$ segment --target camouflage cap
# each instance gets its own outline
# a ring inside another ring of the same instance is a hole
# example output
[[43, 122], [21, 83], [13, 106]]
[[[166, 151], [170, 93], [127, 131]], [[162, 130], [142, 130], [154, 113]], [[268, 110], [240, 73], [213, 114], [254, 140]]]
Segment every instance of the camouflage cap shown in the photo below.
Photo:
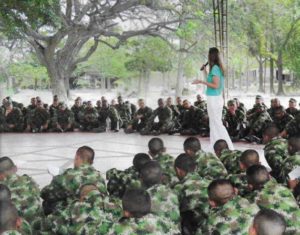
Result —
[[292, 98], [290, 98], [289, 102], [296, 103], [297, 102], [296, 99]]
[[16, 167], [13, 161], [8, 157], [4, 157], [0, 158], [0, 174], [3, 173], [4, 173], [10, 170], [14, 167]]
[[66, 108], [67, 106], [64, 102], [60, 102], [59, 105], [59, 107]]
[[236, 103], [236, 101], [234, 100], [229, 100], [227, 103], [228, 106], [235, 105]]
[[256, 99], [262, 99], [264, 98], [260, 95], [256, 95]]

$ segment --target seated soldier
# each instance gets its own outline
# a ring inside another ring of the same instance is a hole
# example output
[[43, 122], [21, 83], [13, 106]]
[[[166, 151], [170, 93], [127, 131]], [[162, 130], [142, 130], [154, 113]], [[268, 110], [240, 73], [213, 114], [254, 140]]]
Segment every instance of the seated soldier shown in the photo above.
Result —
[[229, 179], [238, 190], [238, 194], [243, 197], [246, 193], [249, 193], [247, 178], [246, 171], [250, 166], [260, 164], [259, 157], [259, 155], [256, 150], [252, 149], [248, 149], [243, 152], [238, 160], [239, 164], [240, 172], [242, 173], [228, 175], [227, 179]]
[[147, 123], [149, 119], [152, 114], [152, 109], [147, 106], [145, 106], [145, 102], [144, 99], [139, 99], [138, 102], [139, 109], [135, 113], [130, 123], [125, 130], [125, 133], [132, 133], [135, 131], [139, 132], [140, 131], [145, 128]]
[[179, 204], [177, 195], [168, 187], [162, 184], [162, 177], [163, 177], [161, 168], [158, 162], [154, 161], [150, 161], [143, 165], [141, 171], [140, 176], [142, 184], [149, 194], [151, 199], [151, 213], [160, 217], [171, 220], [180, 229], [180, 221]]
[[280, 131], [281, 132], [285, 129], [288, 123], [294, 119], [292, 115], [287, 114], [282, 106], [275, 108], [273, 112], [273, 122], [274, 124]]
[[180, 205], [181, 221], [182, 230], [182, 234], [194, 234], [197, 228], [199, 227], [203, 228], [205, 222], [207, 218], [209, 208], [207, 202], [208, 198], [207, 193], [207, 187], [210, 182], [208, 179], [203, 178], [199, 176], [198, 172], [196, 172], [196, 164], [195, 159], [185, 154], [180, 154], [175, 161], [174, 167], [176, 171], [177, 176], [180, 181], [175, 185], [174, 190], [177, 193]]
[[39, 132], [44, 132], [48, 130], [50, 119], [50, 114], [48, 110], [44, 108], [43, 102], [39, 100], [38, 102], [37, 100], [37, 107], [31, 112], [27, 113], [27, 126], [26, 131], [30, 131], [34, 133]]
[[240, 170], [239, 163], [239, 159], [242, 153], [241, 151], [237, 150], [230, 150], [226, 141], [222, 139], [216, 141], [213, 147], [216, 155], [221, 161], [225, 167], [229, 175], [230, 174], [237, 174], [241, 172]]
[[289, 101], [289, 108], [288, 108], [284, 111], [287, 111], [285, 112], [294, 117], [295, 117], [297, 112], [298, 112], [297, 105], [297, 101], [293, 98], [292, 97]]
[[41, 215], [42, 211], [41, 209], [39, 193], [40, 193], [38, 186], [28, 175], [24, 175], [20, 176], [16, 174], [17, 168], [11, 159], [7, 157], [2, 157], [0, 160], [0, 183], [6, 185], [9, 189], [12, 195], [11, 199], [14, 204], [18, 210], [20, 216], [21, 216], [25, 219], [30, 223], [37, 217]]
[[128, 107], [130, 112], [131, 118], [132, 120], [134, 116], [137, 110], [137, 109], [136, 105], [135, 105], [127, 100], [126, 102], [125, 100], [125, 103]]
[[196, 97], [197, 101], [194, 102], [194, 106], [195, 106], [205, 111], [207, 111], [207, 105], [205, 100], [203, 100], [203, 98], [199, 93]]
[[151, 209], [151, 199], [149, 195], [146, 190], [140, 189], [132, 189], [126, 191], [122, 200], [123, 210], [123, 216], [118, 223], [114, 223], [113, 225], [107, 234], [109, 235], [122, 234], [169, 234], [176, 235], [180, 234], [178, 227], [168, 220], [154, 215], [150, 213]]
[[243, 112], [244, 114], [245, 116], [247, 112], [247, 110], [244, 104], [241, 102], [240, 101], [238, 98], [234, 98], [232, 99], [236, 102], [237, 106], [237, 109]]
[[181, 120], [180, 116], [181, 116], [184, 109], [182, 102], [182, 101], [181, 97], [177, 96], [179, 97], [176, 97], [176, 105], [177, 109], [179, 112], [180, 113], [179, 118], [179, 122], [181, 122]]
[[162, 169], [163, 175], [163, 183], [166, 184], [172, 185], [178, 181], [176, 175], [174, 168], [174, 158], [170, 155], [166, 153], [166, 149], [164, 146], [163, 140], [159, 138], [152, 138], [148, 143], [149, 154], [153, 160], [157, 161], [160, 165]]
[[104, 99], [103, 101], [102, 99], [102, 105], [100, 110], [98, 110], [99, 118], [98, 116], [99, 124], [99, 132], [103, 132], [107, 130], [110, 130], [114, 132], [118, 132], [119, 130], [120, 122], [120, 118], [118, 112], [114, 106], [110, 106], [108, 103], [108, 101]]
[[[209, 205], [210, 203], [211, 208], [207, 222], [206, 232], [208, 232], [204, 234], [217, 234], [221, 235], [238, 234], [247, 234], [253, 218], [259, 209], [255, 204], [251, 204], [245, 199], [237, 195], [237, 189], [235, 189], [229, 180], [221, 179], [212, 181], [208, 187]], [[198, 231], [197, 235], [203, 234], [203, 233], [200, 231]]]
[[277, 98], [273, 98], [275, 99], [271, 99], [271, 105], [269, 109], [267, 110], [272, 119], [276, 118], [275, 117], [275, 110], [280, 107], [282, 107], [283, 108], [280, 103], [280, 100]]
[[0, 122], [1, 120], [0, 128], [0, 132], [22, 132], [24, 129], [24, 121], [22, 111], [17, 107], [13, 107], [13, 103], [12, 103], [11, 99], [5, 99], [2, 110], [0, 112]]
[[101, 111], [102, 104], [101, 100], [97, 100], [96, 103], [96, 107], [95, 107], [99, 113], [100, 109]]
[[260, 165], [253, 165], [247, 169], [247, 177], [249, 188], [253, 191], [245, 196], [250, 202], [255, 203], [262, 209], [266, 208], [275, 210], [286, 218], [287, 226], [287, 234], [300, 234], [300, 220], [297, 218], [300, 218], [300, 211], [296, 201], [291, 191], [287, 188], [281, 185], [277, 184], [277, 182], [271, 180], [270, 176], [267, 170], [264, 166]]
[[201, 145], [199, 139], [195, 137], [190, 137], [185, 140], [183, 145], [185, 153], [189, 156], [194, 158], [196, 162], [197, 166], [196, 170], [201, 177], [212, 179], [223, 177], [227, 176], [227, 171], [226, 169], [220, 160], [214, 154], [205, 152], [201, 149]]
[[112, 103], [112, 106], [115, 106], [116, 109], [120, 118], [120, 128], [127, 128], [127, 125], [130, 123], [131, 119], [131, 111], [129, 106], [123, 100], [122, 96], [118, 96], [117, 101], [118, 99], [118, 104], [114, 105]]
[[288, 123], [285, 128], [280, 134], [283, 138], [291, 137], [299, 135], [300, 131], [300, 111], [298, 111], [295, 116], [295, 118]]
[[280, 173], [282, 166], [283, 161], [288, 157], [288, 143], [286, 139], [280, 137], [280, 133], [278, 128], [277, 127], [272, 125], [266, 128], [263, 133], [263, 144], [265, 144], [264, 151], [264, 155], [267, 162], [271, 168], [272, 170], [270, 174], [274, 177], [277, 181], [282, 183], [283, 181], [280, 177]]
[[249, 235], [284, 235], [285, 233], [286, 227], [286, 223], [284, 217], [280, 214], [273, 210], [267, 209], [262, 209], [256, 214], [254, 218], [253, 223], [249, 230]]
[[86, 108], [85, 107], [82, 116], [82, 120], [80, 121], [82, 129], [81, 127], [82, 132], [83, 131], [93, 131], [98, 132], [99, 124], [98, 116], [99, 116], [98, 112], [97, 111], [93, 106], [92, 102], [88, 100]]
[[80, 187], [85, 184], [95, 184], [104, 197], [107, 193], [104, 179], [102, 177], [100, 172], [95, 169], [92, 165], [94, 160], [94, 150], [87, 146], [81, 146], [76, 152], [74, 163], [74, 168], [70, 168], [64, 171], [64, 173], [60, 175], [54, 177], [49, 185], [43, 188], [41, 192], [41, 196], [44, 200], [43, 204], [44, 208], [45, 214], [51, 214], [55, 209], [67, 204], [72, 201], [76, 198], [79, 192]]
[[228, 133], [232, 140], [237, 141], [241, 138], [243, 137], [246, 127], [246, 113], [241, 110], [237, 108], [237, 103], [233, 100], [229, 100], [227, 103], [228, 111], [227, 111], [225, 116], [224, 117], [224, 124], [228, 132]]
[[298, 167], [300, 167], [300, 137], [295, 137], [297, 136], [289, 138], [288, 143], [288, 152], [289, 154], [282, 163], [281, 167], [280, 180], [281, 178], [283, 182], [287, 182], [288, 178], [288, 174], [294, 169]]
[[55, 110], [52, 119], [52, 131], [59, 132], [64, 132], [73, 131], [74, 125], [74, 115], [72, 111], [68, 109], [66, 104], [61, 102], [60, 102], [57, 110]]
[[3, 235], [21, 235], [20, 230], [21, 225], [22, 223], [22, 219], [18, 216], [18, 212], [15, 206], [10, 202], [4, 201], [0, 201], [0, 234]]
[[[165, 104], [164, 100], [160, 98], [158, 101], [158, 108], [154, 110], [147, 123], [145, 128], [141, 132], [141, 134], [145, 135], [150, 134], [157, 135], [171, 131], [174, 126], [172, 114], [172, 110], [167, 106]], [[156, 117], [158, 117], [158, 122], [155, 122]]]
[[53, 117], [55, 113], [59, 108], [59, 100], [57, 95], [54, 95], [53, 98], [53, 103], [51, 104], [49, 108], [50, 118], [54, 118]]
[[118, 198], [122, 198], [122, 197], [125, 192], [127, 188], [131, 188], [132, 187], [137, 188], [141, 186], [140, 183], [140, 172], [144, 164], [151, 160], [148, 154], [143, 153], [139, 153], [134, 156], [133, 161], [133, 166], [130, 167], [123, 171], [113, 168], [107, 171], [106, 174], [106, 180], [108, 180], [107, 187], [107, 189], [110, 195]]
[[84, 108], [82, 104], [82, 101], [80, 97], [77, 97], [75, 100], [74, 104], [71, 108], [72, 113], [73, 111], [74, 117], [74, 128], [80, 128], [80, 123], [82, 119], [83, 111], [84, 113]]
[[172, 120], [174, 124], [174, 128], [180, 128], [180, 124], [179, 120], [180, 116], [180, 112], [177, 107], [177, 106], [173, 104], [173, 101], [171, 97], [168, 97], [166, 100], [166, 106], [170, 108], [172, 111]]

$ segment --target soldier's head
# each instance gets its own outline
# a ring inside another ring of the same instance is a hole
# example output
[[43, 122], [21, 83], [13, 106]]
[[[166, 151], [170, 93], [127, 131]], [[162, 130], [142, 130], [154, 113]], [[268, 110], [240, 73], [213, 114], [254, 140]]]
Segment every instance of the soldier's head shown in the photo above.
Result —
[[165, 103], [163, 99], [161, 97], [159, 100], [158, 98], [158, 102], [157, 100], [159, 108], [163, 108], [165, 105]]
[[1, 180], [5, 179], [8, 175], [15, 174], [17, 172], [17, 168], [13, 161], [8, 157], [5, 156], [0, 158], [0, 180]]
[[147, 162], [151, 161], [151, 159], [149, 155], [145, 153], [139, 153], [135, 155], [133, 159], [133, 163], [132, 161], [134, 167], [139, 173], [142, 168], [144, 164], [145, 165]]
[[251, 190], [261, 190], [264, 186], [270, 179], [270, 176], [268, 171], [265, 166], [259, 164], [257, 165], [253, 165], [248, 168], [246, 172], [248, 184], [248, 188]]
[[263, 104], [258, 103], [254, 105], [254, 109], [256, 113], [263, 113], [261, 112], [265, 111], [266, 108], [265, 107]]
[[109, 106], [108, 102], [105, 98], [103, 101], [102, 99], [102, 108], [108, 108]]
[[4, 201], [0, 201], [0, 234], [4, 233], [5, 231], [14, 230], [19, 230], [19, 227], [20, 229], [22, 223], [22, 219], [18, 216], [18, 212], [16, 208], [12, 203], [13, 202]]
[[263, 137], [262, 140], [263, 144], [267, 144], [268, 143], [275, 137], [279, 136], [280, 132], [280, 131], [275, 125], [271, 125], [271, 126], [266, 127], [263, 133]]
[[161, 183], [163, 175], [162, 170], [159, 163], [156, 161], [147, 161], [149, 162], [145, 163], [141, 169], [140, 175], [142, 183], [148, 188], [149, 188], [154, 185], [159, 184]]
[[289, 108], [294, 109], [297, 107], [297, 103], [296, 99], [292, 98], [289, 100]]
[[80, 107], [82, 105], [82, 101], [80, 97], [77, 97], [74, 102], [74, 105], [78, 107]]
[[226, 179], [218, 179], [213, 181], [209, 184], [208, 189], [209, 203], [212, 208], [221, 206], [225, 204], [232, 199], [237, 195], [237, 189], [235, 188], [234, 187], [230, 181]]
[[195, 171], [196, 167], [196, 163], [194, 159], [186, 154], [182, 153], [175, 159], [174, 166], [178, 179], [183, 179], [188, 173], [193, 172]]
[[37, 95], [36, 99], [37, 103], [39, 101], [42, 101], [39, 95], [38, 97]]
[[233, 100], [229, 100], [227, 103], [227, 107], [230, 113], [235, 113], [235, 112], [237, 109], [237, 105], [235, 101]]
[[196, 97], [198, 102], [201, 102], [202, 101], [202, 97], [199, 93]]
[[151, 157], [155, 157], [157, 155], [166, 151], [166, 147], [165, 149], [163, 141], [161, 138], [154, 137], [156, 138], [152, 138], [148, 143], [148, 145], [149, 153]]
[[190, 109], [191, 105], [189, 101], [186, 99], [183, 101], [183, 108], [186, 109]]
[[271, 108], [274, 108], [282, 106], [280, 104], [280, 100], [277, 98], [273, 98], [275, 99], [271, 99]]
[[60, 102], [58, 108], [59, 106], [59, 110], [65, 111], [67, 109], [67, 105], [63, 102]]
[[87, 101], [87, 107], [88, 109], [92, 109], [93, 108], [93, 104], [92, 101]]
[[101, 100], [97, 100], [96, 105], [98, 108], [101, 108], [102, 102], [101, 104]]
[[184, 142], [183, 147], [186, 154], [191, 157], [194, 157], [196, 153], [200, 150], [201, 150], [201, 144], [198, 138], [194, 137], [188, 137]]
[[176, 97], [176, 101], [177, 105], [181, 105], [182, 104], [182, 100], [181, 97]]
[[44, 107], [43, 102], [41, 100], [37, 100], [36, 107], [39, 109], [43, 109]]
[[53, 98], [53, 106], [58, 106], [59, 104], [59, 100], [57, 95], [54, 95]]
[[30, 102], [32, 106], [36, 106], [36, 98], [34, 97], [32, 97]]
[[171, 96], [170, 98], [169, 96], [166, 100], [166, 104], [167, 106], [171, 106], [173, 103]]
[[82, 165], [87, 164], [92, 165], [94, 160], [94, 154], [95, 156], [94, 150], [90, 147], [87, 146], [83, 146], [77, 149], [74, 162], [74, 167], [77, 168], [81, 166]]
[[9, 189], [6, 185], [2, 184], [0, 184], [0, 201], [11, 201], [11, 193]]
[[93, 184], [86, 184], [82, 186], [81, 187], [79, 193], [79, 197], [81, 202], [85, 201], [87, 196], [92, 192], [99, 192], [98, 188]]
[[117, 101], [118, 99], [118, 104], [123, 104], [123, 100], [122, 96], [118, 96]]
[[263, 100], [262, 96], [258, 95], [257, 95], [255, 100], [255, 104], [263, 104]]
[[103, 96], [101, 98], [102, 103], [104, 101], [102, 100], [106, 100], [106, 98], [107, 97]]
[[151, 200], [150, 196], [146, 190], [142, 189], [127, 189], [122, 199], [122, 203], [124, 216], [129, 218], [131, 217], [136, 218], [140, 218], [150, 213], [151, 207]]
[[145, 107], [145, 103], [144, 99], [140, 99], [139, 98], [138, 103], [139, 108], [144, 108]]
[[286, 227], [286, 223], [284, 217], [280, 214], [273, 210], [269, 209], [262, 209], [256, 214], [252, 225], [249, 230], [249, 235], [281, 235], [285, 234]]
[[253, 149], [249, 149], [247, 150], [246, 150], [242, 153], [239, 161], [240, 169], [243, 171], [247, 170], [250, 166], [255, 165], [256, 165], [260, 164], [259, 157], [259, 155], [257, 151]]
[[294, 137], [290, 137], [288, 141], [288, 151], [290, 155], [294, 155], [295, 153], [300, 152], [300, 136], [292, 136]]
[[222, 139], [220, 139], [216, 141], [213, 147], [216, 155], [219, 157], [221, 156], [223, 150], [227, 150], [229, 149], [228, 145], [226, 141]]
[[3, 106], [7, 109], [12, 109], [13, 108], [13, 104], [11, 99], [3, 99], [6, 101], [3, 102]]
[[275, 119], [279, 120], [283, 118], [285, 114], [285, 108], [284, 110], [283, 106], [279, 106], [278, 108], [277, 105], [274, 109], [274, 115]]

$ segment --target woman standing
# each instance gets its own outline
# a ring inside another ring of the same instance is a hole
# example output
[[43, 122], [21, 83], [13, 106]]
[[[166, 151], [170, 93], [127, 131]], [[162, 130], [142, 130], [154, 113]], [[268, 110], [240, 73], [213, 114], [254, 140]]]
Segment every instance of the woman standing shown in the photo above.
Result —
[[224, 67], [221, 61], [219, 51], [217, 48], [214, 47], [209, 49], [208, 60], [209, 68], [209, 72], [207, 75], [206, 65], [202, 66], [201, 70], [203, 70], [204, 74], [207, 79], [206, 81], [196, 80], [192, 84], [203, 84], [207, 86], [206, 94], [207, 96], [207, 109], [209, 118], [210, 136], [210, 142], [211, 148], [218, 139], [223, 139], [227, 142], [229, 149], [233, 150], [234, 148], [231, 140], [227, 131], [222, 122], [223, 99], [222, 94], [224, 87]]

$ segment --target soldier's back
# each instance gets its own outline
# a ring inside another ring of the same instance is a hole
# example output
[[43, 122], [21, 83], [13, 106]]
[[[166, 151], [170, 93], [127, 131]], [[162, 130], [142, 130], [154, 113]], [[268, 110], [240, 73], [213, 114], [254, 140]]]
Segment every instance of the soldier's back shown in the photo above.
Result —
[[241, 151], [237, 150], [233, 150], [225, 149], [227, 150], [223, 150], [220, 157], [219, 158], [227, 170], [228, 174], [237, 174], [241, 173], [241, 172], [239, 164], [240, 157], [242, 153]]

